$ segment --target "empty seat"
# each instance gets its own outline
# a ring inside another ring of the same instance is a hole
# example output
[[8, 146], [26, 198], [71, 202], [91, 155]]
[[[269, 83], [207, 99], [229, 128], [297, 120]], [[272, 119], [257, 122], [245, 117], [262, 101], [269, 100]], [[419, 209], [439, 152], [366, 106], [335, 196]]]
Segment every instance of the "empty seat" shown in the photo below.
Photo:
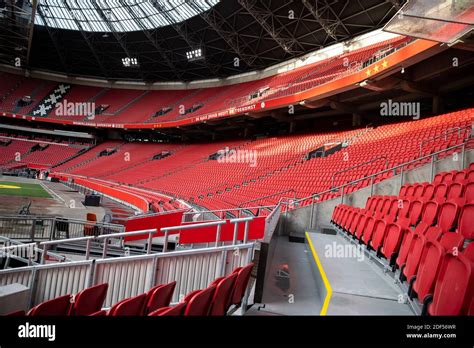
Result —
[[444, 233], [452, 230], [455, 226], [459, 213], [459, 209], [457, 204], [449, 202], [446, 202], [441, 205], [437, 226], [439, 226]]
[[212, 285], [205, 289], [193, 292], [193, 296], [191, 296], [184, 312], [184, 316], [205, 316], [209, 315], [210, 308], [215, 290], [216, 290], [216, 285]]
[[428, 228], [428, 229], [424, 235], [415, 234], [412, 241], [412, 245], [405, 265], [402, 266], [401, 271], [400, 279], [405, 279], [410, 282], [417, 272], [421, 257], [425, 246], [427, 241], [435, 241], [441, 236], [442, 232], [440, 228], [435, 226], [433, 226]]
[[37, 305], [28, 312], [28, 316], [67, 316], [69, 313], [71, 302], [71, 295], [64, 295]]
[[139, 316], [143, 314], [145, 303], [146, 298], [146, 294], [143, 294], [130, 298], [125, 299], [119, 302], [112, 306], [108, 313], [108, 316]]
[[213, 297], [211, 306], [210, 315], [215, 316], [223, 316], [227, 313], [229, 301], [231, 295], [234, 288], [235, 282], [238, 276], [238, 273], [233, 273], [228, 276], [224, 278], [214, 282], [210, 285], [217, 285], [216, 290]]
[[457, 230], [465, 239], [472, 240], [474, 239], [474, 204], [468, 204], [464, 205], [461, 211], [458, 223], [458, 228]]
[[383, 256], [389, 261], [390, 265], [394, 265], [396, 256], [400, 247], [402, 239], [404, 235], [405, 231], [402, 227], [395, 223], [391, 223], [387, 225], [386, 236], [380, 251]]
[[233, 273], [237, 273], [238, 275], [237, 280], [236, 278], [234, 289], [232, 294], [230, 298], [230, 305], [234, 304], [235, 305], [239, 305], [244, 297], [250, 278], [252, 270], [254, 266], [254, 263], [251, 263], [246, 266], [240, 269], [236, 269]]
[[148, 314], [148, 316], [180, 316], [184, 315], [185, 310], [187, 306], [187, 302], [181, 302], [171, 307], [164, 307], [156, 310]]
[[385, 221], [381, 220], [377, 220], [375, 224], [374, 231], [371, 239], [369, 243], [369, 246], [378, 252], [379, 248], [382, 246], [386, 231], [387, 227]]
[[464, 240], [459, 234], [451, 232], [443, 234], [439, 241], [430, 240], [426, 242], [420, 261], [416, 275], [411, 279], [409, 293], [411, 297], [418, 297], [419, 300], [423, 302], [426, 297], [433, 294], [435, 283], [440, 267], [447, 252], [452, 252], [456, 249], [460, 249]]
[[87, 316], [92, 314], [101, 310], [107, 294], [108, 284], [104, 283], [83, 290], [77, 294], [74, 298], [74, 302], [72, 306], [71, 305], [70, 315]]
[[425, 300], [423, 314], [439, 316], [444, 316], [465, 315], [470, 312], [472, 300], [472, 285], [474, 282], [474, 262], [462, 254], [455, 255], [451, 254], [447, 254], [439, 272], [433, 296]]
[[176, 286], [176, 281], [171, 282], [171, 283], [163, 285], [159, 285], [149, 290], [147, 294], [145, 309], [145, 314], [155, 311], [160, 308], [167, 307], [169, 306]]

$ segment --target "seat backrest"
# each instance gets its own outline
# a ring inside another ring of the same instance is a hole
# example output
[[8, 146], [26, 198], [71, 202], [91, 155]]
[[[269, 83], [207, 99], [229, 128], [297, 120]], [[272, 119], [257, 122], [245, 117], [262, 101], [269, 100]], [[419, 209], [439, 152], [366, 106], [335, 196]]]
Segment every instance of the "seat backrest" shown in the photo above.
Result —
[[216, 285], [212, 285], [205, 289], [201, 290], [192, 297], [188, 303], [184, 312], [184, 316], [205, 316], [209, 315], [209, 312], [213, 296], [216, 289]]
[[472, 240], [474, 239], [474, 203], [472, 204], [468, 204], [464, 205], [461, 211], [460, 216], [458, 222], [458, 232], [462, 234], [465, 239]]
[[433, 197], [434, 191], [435, 186], [432, 184], [427, 184], [426, 186], [425, 184], [424, 190], [422, 195], [422, 199], [425, 200], [429, 200]]
[[442, 232], [440, 228], [436, 226], [429, 227], [424, 235], [416, 235], [414, 238], [412, 247], [407, 258], [406, 266], [403, 273], [409, 281], [416, 274], [419, 266], [420, 260], [424, 250], [427, 241], [435, 241], [441, 236]]
[[420, 260], [413, 287], [421, 303], [425, 300], [426, 296], [433, 293], [435, 285], [435, 281], [438, 275], [441, 264], [446, 252], [445, 248], [437, 241], [427, 241]]
[[397, 253], [401, 243], [403, 237], [404, 231], [399, 225], [394, 223], [387, 224], [386, 236], [383, 245], [382, 252], [385, 257], [390, 261], [393, 256]]
[[156, 310], [148, 314], [148, 316], [180, 316], [184, 315], [184, 312], [187, 306], [187, 302], [181, 302], [171, 307], [164, 307]]
[[464, 182], [464, 181], [466, 177], [466, 172], [464, 171], [460, 171], [456, 173], [453, 178], [453, 182], [456, 182], [460, 183]]
[[410, 225], [416, 225], [420, 219], [423, 207], [423, 203], [418, 200], [416, 200], [411, 202], [409, 210]]
[[385, 237], [387, 226], [384, 220], [377, 220], [375, 224], [373, 235], [371, 239], [370, 243], [374, 250], [378, 250], [381, 246]]
[[367, 221], [369, 217], [365, 214], [362, 214], [362, 215], [359, 221], [354, 234], [359, 239], [363, 232]]
[[434, 198], [445, 198], [447, 193], [448, 186], [444, 183], [440, 183], [435, 186], [434, 193]]
[[398, 197], [402, 198], [405, 197], [407, 191], [407, 187], [408, 186], [405, 185], [401, 186]]
[[160, 308], [167, 307], [169, 306], [176, 286], [176, 281], [163, 285], [159, 285], [153, 288], [148, 291], [147, 296], [145, 308], [145, 314], [150, 313]]
[[75, 296], [73, 305], [71, 307], [70, 315], [87, 316], [92, 314], [101, 310], [107, 294], [108, 284], [104, 283], [84, 289]]
[[361, 239], [367, 244], [370, 240], [374, 231], [375, 224], [376, 220], [372, 217], [368, 217], [366, 221], [365, 227], [362, 234]]
[[450, 202], [444, 202], [441, 206], [437, 225], [441, 228], [443, 232], [447, 232], [453, 229], [458, 218], [459, 213], [459, 209], [457, 204]]
[[130, 298], [125, 299], [112, 306], [107, 316], [139, 316], [143, 315], [144, 307], [145, 306], [146, 294], [145, 293], [140, 295]]
[[64, 295], [51, 300], [49, 300], [37, 305], [28, 312], [28, 316], [68, 316], [71, 304], [71, 295]]
[[472, 183], [468, 183], [465, 185], [464, 194], [465, 202], [468, 203], [474, 203], [474, 182], [470, 182]]
[[238, 276], [235, 282], [235, 286], [230, 299], [230, 304], [234, 304], [236, 305], [240, 303], [244, 296], [248, 285], [252, 270], [254, 266], [254, 263], [250, 263], [239, 271]]
[[407, 188], [405, 195], [407, 197], [413, 197], [413, 196], [415, 190], [415, 186], [413, 185], [409, 185]]
[[433, 300], [428, 309], [429, 315], [440, 315], [451, 316], [467, 314], [470, 303], [472, 299], [468, 296], [470, 291], [470, 285], [474, 281], [473, 272], [474, 263], [460, 253], [456, 256], [448, 253], [441, 267], [433, 295]]
[[212, 300], [211, 309], [209, 313], [213, 316], [223, 316], [227, 313], [228, 307], [229, 299], [232, 294], [234, 288], [235, 282], [238, 276], [239, 275], [235, 273], [233, 273], [221, 280], [218, 284]]
[[431, 226], [431, 225], [435, 224], [436, 221], [438, 216], [439, 205], [437, 202], [433, 201], [428, 201], [423, 204], [421, 220]]
[[435, 175], [433, 182], [433, 184], [436, 184], [441, 183], [444, 175], [444, 173], [439, 173]]
[[461, 197], [463, 193], [464, 187], [461, 183], [452, 183], [451, 185], [450, 183], [447, 193], [447, 197], [448, 199], [452, 198], [456, 198]]
[[419, 184], [415, 185], [415, 190], [414, 188], [413, 196], [416, 198], [421, 198], [424, 190], [424, 186], [422, 184]]

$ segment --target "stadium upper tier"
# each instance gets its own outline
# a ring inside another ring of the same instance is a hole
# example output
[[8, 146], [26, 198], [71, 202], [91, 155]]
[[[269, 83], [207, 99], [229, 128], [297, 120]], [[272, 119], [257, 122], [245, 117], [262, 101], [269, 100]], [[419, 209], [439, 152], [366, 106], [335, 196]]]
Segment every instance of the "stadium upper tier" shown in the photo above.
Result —
[[[147, 90], [106, 88], [53, 82], [4, 73], [0, 73], [0, 110], [3, 116], [18, 117], [47, 122], [104, 127], [131, 128], [173, 127], [185, 124], [198, 123], [211, 119], [236, 115], [268, 108], [275, 108], [297, 103], [316, 96], [348, 87], [355, 88], [357, 83], [388, 69], [400, 61], [429, 48], [436, 44], [421, 40], [414, 42], [405, 37], [398, 37], [332, 57], [320, 60], [314, 63], [258, 80], [217, 87], [180, 90]], [[395, 59], [389, 58], [412, 44], [417, 45]]]
[[[194, 144], [153, 144], [114, 142], [106, 142], [61, 165], [54, 168], [53, 172], [85, 178], [93, 182], [121, 188], [146, 198], [152, 205], [159, 199], [152, 196], [162, 194], [212, 209], [222, 209], [240, 206], [257, 206], [274, 205], [283, 197], [301, 198], [327, 191], [318, 198], [324, 200], [336, 197], [342, 193], [339, 187], [345, 184], [464, 142], [470, 134], [474, 117], [473, 108], [429, 118], [354, 130], [263, 138], [252, 140], [241, 140]], [[349, 193], [372, 184], [370, 179], [365, 179], [345, 189], [344, 193]], [[394, 175], [394, 170], [378, 175], [373, 182], [378, 182]], [[425, 164], [430, 160], [425, 158], [407, 165], [405, 169], [410, 169], [416, 166]]]

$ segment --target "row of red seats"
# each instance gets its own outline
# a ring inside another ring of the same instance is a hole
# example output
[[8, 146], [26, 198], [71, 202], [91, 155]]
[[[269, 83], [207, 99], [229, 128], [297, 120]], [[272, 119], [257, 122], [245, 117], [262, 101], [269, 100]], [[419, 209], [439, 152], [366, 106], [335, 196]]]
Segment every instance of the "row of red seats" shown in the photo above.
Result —
[[399, 278], [402, 283], [407, 282], [409, 298], [423, 305], [423, 314], [434, 315], [474, 315], [474, 243], [469, 243], [474, 237], [474, 202], [460, 205], [458, 200], [445, 197], [442, 203], [422, 196], [407, 195], [407, 190], [402, 188], [400, 196], [369, 197], [365, 209], [339, 205], [335, 208], [331, 222], [362, 244], [366, 245], [367, 249], [375, 251], [378, 257], [387, 260], [393, 271], [399, 269]]
[[[101, 284], [83, 290], [74, 296], [66, 295], [41, 303], [30, 310], [26, 315], [31, 316], [138, 316], [146, 315], [151, 316], [176, 316], [180, 315], [191, 316], [225, 316], [232, 305], [240, 306], [246, 291], [254, 264], [252, 263], [246, 266], [237, 268], [228, 276], [215, 279], [206, 289], [194, 291], [186, 295], [182, 301], [174, 306], [169, 306], [176, 286], [176, 281], [155, 286], [146, 293], [133, 297], [125, 299], [115, 304], [107, 311], [102, 308], [107, 294], [108, 284]], [[16, 311], [8, 316], [25, 316], [25, 311]]]
[[[107, 89], [90, 86], [73, 85], [64, 98], [70, 103], [90, 103], [94, 102], [97, 107], [101, 105], [110, 105], [104, 114], [96, 115], [92, 122], [136, 123], [141, 122], [173, 121], [185, 118], [190, 118], [231, 108], [235, 108], [286, 95], [291, 95], [341, 77], [349, 72], [357, 70], [363, 62], [387, 47], [398, 47], [412, 39], [403, 37], [396, 38], [380, 42], [345, 53], [330, 59], [326, 59], [291, 70], [257, 80], [224, 86], [189, 90], [172, 90], [146, 91], [130, 89]], [[3, 111], [14, 112], [26, 114], [54, 87], [53, 82], [27, 78], [10, 74], [4, 74], [0, 80], [0, 98], [3, 91], [6, 94], [10, 86], [15, 85], [14, 89], [0, 106]], [[59, 114], [56, 107], [46, 118], [63, 119], [79, 121], [85, 120], [86, 115], [66, 116]], [[16, 108], [16, 101], [28, 94], [33, 97], [34, 103], [24, 108]], [[204, 104], [197, 111], [182, 115], [179, 105], [188, 109], [196, 104]], [[173, 108], [170, 112], [161, 116], [152, 118], [153, 114], [167, 107]], [[267, 89], [267, 93], [258, 98], [249, 99], [249, 96], [263, 89]], [[348, 68], [346, 62], [352, 63]], [[41, 86], [40, 92], [37, 87]]]

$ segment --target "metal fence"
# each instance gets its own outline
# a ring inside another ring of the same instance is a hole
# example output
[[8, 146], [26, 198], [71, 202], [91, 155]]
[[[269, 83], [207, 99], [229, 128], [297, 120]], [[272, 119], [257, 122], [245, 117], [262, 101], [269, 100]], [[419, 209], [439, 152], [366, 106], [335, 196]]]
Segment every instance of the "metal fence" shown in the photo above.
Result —
[[125, 298], [138, 295], [147, 291], [155, 285], [176, 281], [177, 285], [172, 302], [177, 302], [189, 292], [207, 287], [211, 281], [218, 277], [228, 275], [237, 267], [244, 266], [253, 260], [254, 243], [246, 243], [208, 248], [178, 251], [126, 257], [68, 262], [53, 264], [38, 265], [14, 269], [0, 270], [0, 286], [16, 283], [22, 284], [30, 288], [30, 307], [47, 300], [68, 294], [75, 294], [83, 289], [97, 284], [108, 283], [109, 288], [104, 307], [108, 307]]
[[96, 236], [122, 232], [126, 229], [123, 225], [74, 219], [46, 216], [25, 216], [0, 216], [0, 235], [12, 239], [31, 242], [63, 239], [76, 238], [86, 236]]

